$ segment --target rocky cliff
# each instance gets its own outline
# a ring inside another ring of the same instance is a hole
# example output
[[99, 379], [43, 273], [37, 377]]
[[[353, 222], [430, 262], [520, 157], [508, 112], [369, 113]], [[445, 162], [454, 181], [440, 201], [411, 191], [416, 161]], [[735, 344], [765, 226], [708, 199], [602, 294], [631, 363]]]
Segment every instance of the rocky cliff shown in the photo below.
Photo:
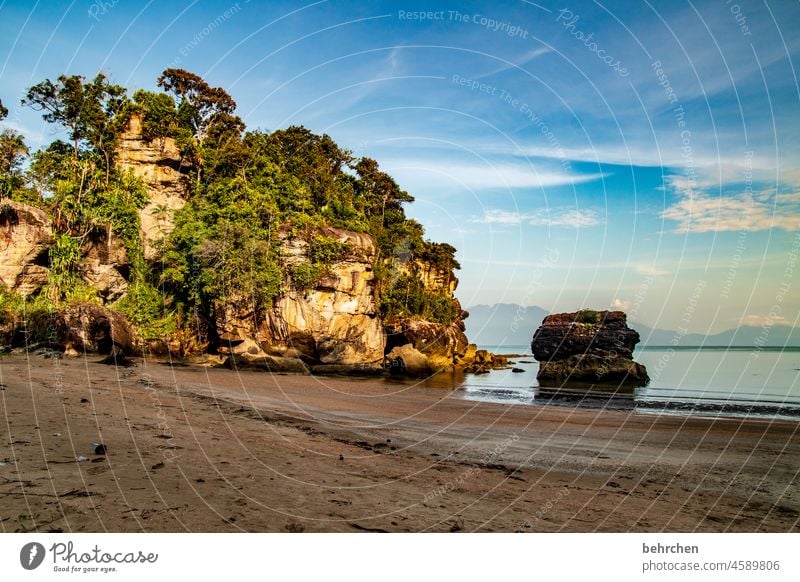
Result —
[[48, 279], [49, 263], [48, 251], [55, 241], [52, 229], [52, 224], [48, 216], [43, 210], [5, 198], [0, 203], [0, 284], [26, 298], [44, 286]]
[[174, 139], [169, 137], [150, 141], [145, 140], [142, 135], [142, 119], [138, 114], [132, 114], [127, 129], [120, 135], [117, 156], [117, 162], [121, 168], [132, 171], [134, 175], [142, 179], [147, 189], [149, 199], [147, 204], [140, 212], [141, 234], [145, 260], [153, 260], [156, 256], [155, 244], [174, 229], [174, 214], [185, 205], [188, 194], [186, 172], [187, 168], [182, 165], [182, 157]]
[[[373, 266], [376, 254], [375, 242], [369, 235], [333, 228], [324, 228], [318, 233], [347, 245], [348, 251], [345, 256], [331, 265], [327, 273], [305, 291], [289, 291], [278, 298], [272, 307], [260, 312], [245, 301], [224, 306], [216, 323], [223, 345], [220, 352], [228, 353], [238, 362], [281, 368], [292, 363], [273, 358], [295, 358], [310, 366], [326, 365], [331, 372], [335, 366], [378, 368], [383, 358], [386, 339], [375, 301]], [[308, 242], [284, 233], [281, 244], [281, 253], [285, 264], [292, 265], [306, 260]]]
[[[331, 227], [316, 228], [313, 235], [336, 241], [346, 251], [326, 266], [326, 271], [302, 291], [291, 279], [292, 269], [310, 261], [309, 234], [295, 236], [288, 227], [281, 230], [277, 243], [283, 277], [282, 289], [267, 308], [255, 305], [246, 297], [213, 305], [211, 321], [203, 321], [220, 352], [231, 366], [256, 366], [277, 371], [306, 372], [382, 372], [387, 365], [403, 372], [426, 374], [472, 364], [476, 351], [464, 335], [463, 312], [449, 325], [409, 319], [388, 323], [381, 318], [374, 268], [379, 255], [375, 241], [369, 234]], [[159, 258], [159, 242], [174, 229], [176, 213], [186, 204], [189, 197], [186, 169], [174, 139], [144, 140], [141, 117], [134, 113], [120, 137], [116, 158], [118, 166], [142, 179], [147, 188], [148, 202], [140, 212], [140, 232], [145, 261], [153, 262]], [[4, 200], [0, 206], [0, 283], [26, 298], [36, 293], [49, 281], [49, 252], [55, 244], [53, 225], [46, 211], [18, 202]], [[131, 260], [121, 239], [92, 232], [81, 240], [81, 259], [76, 273], [96, 291], [100, 301], [108, 306], [124, 298], [129, 291]], [[103, 348], [123, 325], [117, 313], [93, 310], [84, 304], [76, 313], [64, 311], [59, 322], [60, 337], [70, 353]], [[402, 275], [416, 277], [427, 291], [452, 300], [456, 314], [461, 310], [453, 296], [457, 281], [451, 268], [411, 257], [398, 269]], [[184, 356], [184, 344], [172, 337], [135, 341], [136, 329], [132, 329], [125, 351], [146, 344], [157, 345], [156, 352], [176, 351]], [[88, 328], [100, 338], [93, 342], [77, 330]]]
[[639, 340], [639, 334], [627, 326], [625, 313], [618, 311], [598, 311], [583, 310], [579, 312], [555, 314], [545, 317], [542, 324], [534, 334], [531, 346], [534, 357], [541, 363], [537, 377], [541, 385], [559, 385], [571, 382], [581, 383], [646, 385], [649, 380], [644, 366], [633, 361], [633, 351]]

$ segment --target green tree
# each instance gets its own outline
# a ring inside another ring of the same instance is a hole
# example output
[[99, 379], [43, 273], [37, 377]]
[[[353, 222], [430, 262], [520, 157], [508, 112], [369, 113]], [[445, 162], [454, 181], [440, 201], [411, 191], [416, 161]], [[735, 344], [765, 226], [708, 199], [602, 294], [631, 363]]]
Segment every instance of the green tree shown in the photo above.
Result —
[[60, 75], [55, 83], [48, 79], [28, 89], [23, 104], [43, 113], [45, 121], [58, 124], [67, 129], [73, 146], [73, 153], [76, 165], [80, 157], [80, 148], [84, 142], [94, 149], [104, 160], [106, 182], [109, 181], [112, 168], [113, 154], [117, 144], [117, 138], [126, 120], [127, 105], [128, 101], [125, 88], [121, 86], [111, 84], [103, 73], [99, 73], [93, 80], [87, 82], [84, 77], [76, 75], [69, 76]]
[[24, 179], [20, 167], [22, 161], [29, 153], [28, 149], [21, 134], [6, 128], [0, 135], [0, 198], [11, 197], [17, 197], [18, 193], [24, 190]]

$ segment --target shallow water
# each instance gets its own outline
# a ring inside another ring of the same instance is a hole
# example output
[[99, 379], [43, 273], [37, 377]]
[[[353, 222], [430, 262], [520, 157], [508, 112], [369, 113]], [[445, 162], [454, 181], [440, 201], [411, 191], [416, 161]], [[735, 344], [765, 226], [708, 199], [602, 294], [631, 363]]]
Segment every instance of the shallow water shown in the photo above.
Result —
[[[749, 416], [800, 420], [800, 348], [765, 349], [739, 348], [642, 348], [635, 352], [634, 359], [646, 366], [651, 379], [648, 386], [627, 391], [610, 398], [583, 391], [581, 396], [550, 398], [548, 390], [540, 390], [536, 378], [538, 365], [531, 355], [512, 358], [515, 367], [523, 369], [523, 373], [513, 373], [510, 369], [494, 371], [488, 374], [439, 377], [426, 381], [425, 385], [440, 387], [449, 382], [454, 388], [461, 388], [460, 394], [464, 399], [512, 404], [553, 404], [634, 409], [645, 414], [690, 414], [708, 416]], [[484, 346], [495, 353], [523, 354], [530, 349], [526, 346]]]

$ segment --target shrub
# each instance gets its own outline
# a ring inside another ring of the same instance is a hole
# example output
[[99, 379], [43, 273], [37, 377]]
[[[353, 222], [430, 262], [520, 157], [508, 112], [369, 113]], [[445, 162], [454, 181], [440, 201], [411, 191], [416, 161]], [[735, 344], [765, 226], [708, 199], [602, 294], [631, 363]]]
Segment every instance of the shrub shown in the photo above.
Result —
[[584, 309], [579, 311], [576, 315], [576, 322], [584, 324], [595, 325], [600, 323], [600, 313], [597, 311], [588, 309]]

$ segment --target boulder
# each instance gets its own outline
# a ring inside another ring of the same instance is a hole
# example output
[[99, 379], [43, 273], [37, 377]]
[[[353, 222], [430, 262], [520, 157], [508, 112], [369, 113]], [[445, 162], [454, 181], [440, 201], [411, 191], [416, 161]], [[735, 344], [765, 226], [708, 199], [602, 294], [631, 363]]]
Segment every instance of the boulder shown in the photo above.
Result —
[[549, 385], [573, 382], [643, 386], [649, 381], [645, 367], [633, 361], [632, 357], [635, 346], [639, 341], [639, 334], [627, 326], [625, 313], [620, 311], [599, 311], [583, 310], [572, 313], [563, 313], [547, 316], [534, 334], [531, 346], [534, 357], [540, 362], [537, 378], [542, 385]]
[[409, 344], [426, 358], [428, 368], [434, 371], [445, 371], [452, 370], [458, 362], [469, 358], [470, 345], [458, 321], [449, 325], [423, 321], [402, 321], [386, 327], [389, 348]]
[[0, 284], [25, 297], [35, 293], [47, 282], [49, 271], [48, 249], [55, 243], [51, 221], [43, 210], [16, 201], [5, 199], [0, 202]]
[[128, 355], [134, 353], [133, 334], [124, 315], [97, 305], [86, 303], [79, 303], [67, 307], [58, 312], [55, 317], [56, 333], [59, 343], [64, 349], [66, 356], [75, 356], [85, 353], [107, 354], [113, 357]]
[[414, 376], [420, 377], [430, 375], [433, 371], [425, 354], [416, 349], [411, 343], [395, 347], [386, 355], [385, 362], [386, 369], [392, 374]]

